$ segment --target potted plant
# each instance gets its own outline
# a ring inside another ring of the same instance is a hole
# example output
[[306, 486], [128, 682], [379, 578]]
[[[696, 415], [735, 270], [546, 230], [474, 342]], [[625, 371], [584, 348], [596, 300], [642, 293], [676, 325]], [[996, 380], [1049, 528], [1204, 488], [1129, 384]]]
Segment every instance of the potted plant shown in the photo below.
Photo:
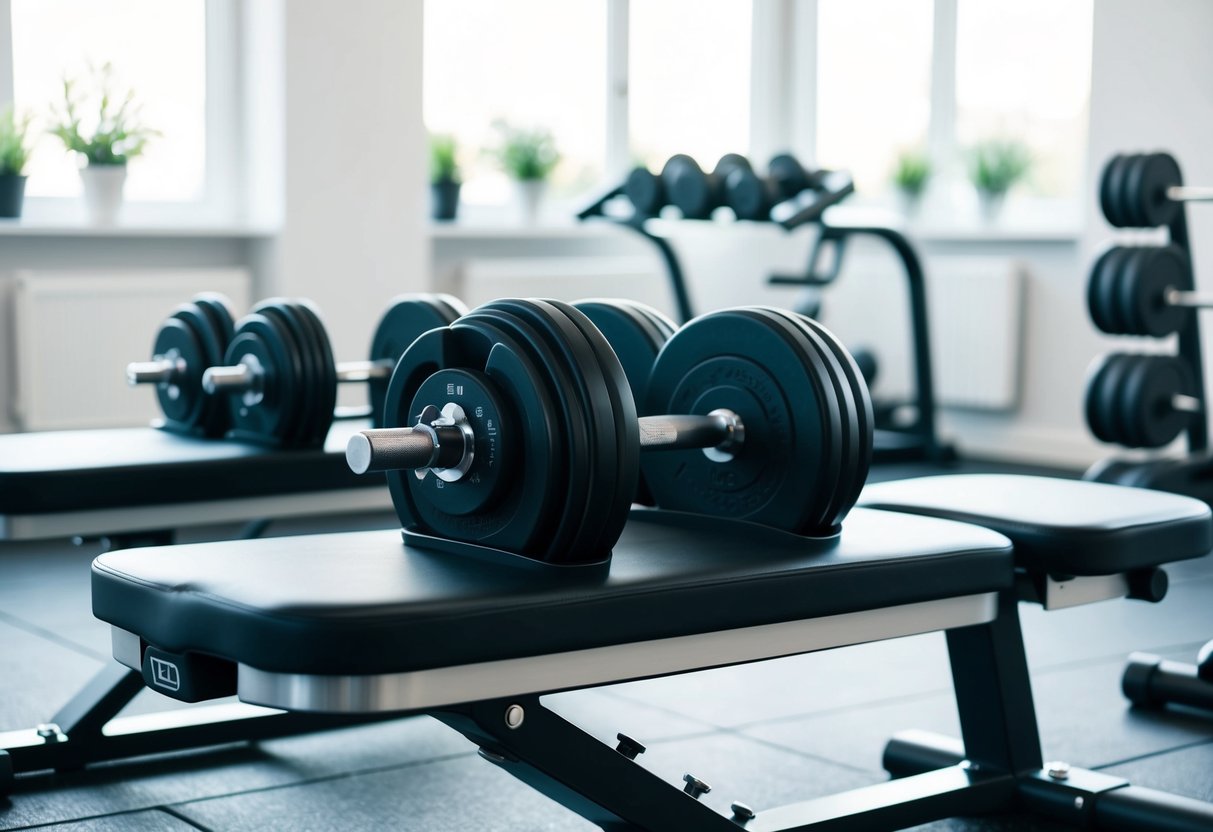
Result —
[[457, 144], [453, 136], [446, 134], [432, 134], [430, 138], [431, 213], [434, 220], [441, 221], [450, 221], [456, 218], [461, 184], [457, 159]]
[[994, 139], [976, 145], [970, 153], [970, 178], [978, 193], [983, 217], [986, 222], [992, 222], [998, 217], [1007, 192], [1012, 186], [1024, 178], [1029, 171], [1031, 162], [1029, 151], [1023, 143], [1014, 140]]
[[[112, 67], [108, 62], [94, 76], [95, 87], [91, 96], [78, 94], [76, 80], [64, 79], [62, 111], [53, 113], [59, 122], [50, 131], [64, 143], [67, 151], [77, 153], [83, 161], [81, 172], [86, 205], [93, 221], [99, 224], [110, 224], [115, 221], [121, 207], [128, 162], [143, 153], [148, 140], [159, 133], [141, 124], [133, 90], [128, 90], [117, 107]], [[81, 109], [95, 105], [95, 118], [90, 114], [87, 125]]]
[[919, 150], [905, 150], [898, 155], [892, 177], [892, 181], [898, 192], [904, 213], [911, 217], [917, 214], [925, 190], [931, 175], [931, 165], [928, 156]]
[[29, 155], [28, 136], [31, 119], [27, 116], [18, 118], [10, 106], [0, 116], [0, 218], [17, 218], [21, 216], [26, 179], [24, 172]]
[[515, 180], [522, 216], [525, 223], [533, 224], [537, 218], [547, 179], [560, 158], [550, 131], [542, 127], [519, 128], [500, 121], [495, 124], [500, 136], [500, 141], [494, 152], [503, 170]]

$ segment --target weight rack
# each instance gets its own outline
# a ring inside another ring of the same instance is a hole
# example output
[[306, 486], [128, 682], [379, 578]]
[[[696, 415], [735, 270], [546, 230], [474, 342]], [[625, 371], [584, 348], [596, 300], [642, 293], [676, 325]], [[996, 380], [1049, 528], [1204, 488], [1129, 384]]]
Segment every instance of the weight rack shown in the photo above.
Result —
[[[944, 461], [955, 459], [955, 447], [941, 441], [936, 431], [936, 415], [925, 278], [920, 258], [906, 236], [890, 226], [833, 224], [825, 219], [826, 210], [854, 193], [853, 179], [846, 171], [819, 171], [812, 186], [776, 207], [767, 218], [744, 221], [772, 223], [789, 232], [810, 224], [819, 227], [803, 274], [774, 274], [768, 280], [769, 284], [821, 288], [835, 282], [841, 271], [847, 241], [854, 238], [872, 238], [890, 246], [901, 265], [907, 282], [911, 329], [914, 395], [910, 403], [916, 413], [914, 421], [900, 426], [891, 417], [904, 403], [876, 404], [877, 425], [874, 458], [878, 463], [925, 460]], [[578, 213], [577, 220], [603, 219], [628, 229], [656, 248], [662, 260], [682, 324], [696, 316], [679, 258], [668, 240], [648, 227], [649, 220], [657, 218], [634, 210], [629, 214], [615, 214], [607, 210], [608, 203], [625, 197], [622, 183], [603, 194]], [[713, 221], [683, 218], [685, 222]]]

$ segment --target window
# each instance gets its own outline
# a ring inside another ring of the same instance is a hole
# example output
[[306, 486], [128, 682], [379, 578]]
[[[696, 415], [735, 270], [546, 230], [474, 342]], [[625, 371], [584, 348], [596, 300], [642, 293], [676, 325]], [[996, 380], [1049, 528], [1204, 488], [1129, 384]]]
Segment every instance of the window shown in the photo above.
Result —
[[231, 216], [239, 161], [237, 150], [239, 100], [235, 52], [237, 17], [234, 0], [0, 0], [0, 15], [8, 17], [8, 27], [0, 20], [0, 108], [11, 100], [18, 111], [32, 113], [37, 137], [28, 167], [27, 214], [41, 216], [68, 214], [79, 207], [81, 189], [77, 158], [65, 151], [60, 140], [44, 132], [53, 124], [52, 108], [61, 108], [64, 78], [76, 79], [85, 129], [96, 106], [83, 104], [102, 66], [112, 65], [113, 88], [120, 96], [132, 90], [140, 107], [140, 121], [160, 133], [149, 142], [145, 153], [130, 165], [125, 191], [132, 217], [218, 218]]

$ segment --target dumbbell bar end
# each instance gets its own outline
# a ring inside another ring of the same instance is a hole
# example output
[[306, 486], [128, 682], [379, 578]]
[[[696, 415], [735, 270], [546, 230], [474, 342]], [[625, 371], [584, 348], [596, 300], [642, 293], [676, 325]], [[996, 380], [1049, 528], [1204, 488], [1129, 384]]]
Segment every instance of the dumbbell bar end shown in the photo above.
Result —
[[1169, 200], [1177, 202], [1202, 201], [1213, 201], [1213, 188], [1207, 187], [1179, 186], [1169, 186], [1166, 191], [1166, 195]]
[[182, 360], [164, 357], [145, 362], [134, 362], [127, 365], [126, 374], [128, 384], [132, 386], [143, 384], [164, 384], [171, 383], [178, 374], [185, 371]]
[[374, 471], [434, 469], [446, 470], [458, 467], [467, 454], [467, 444], [464, 428], [458, 425], [437, 425], [420, 424], [414, 427], [365, 430], [353, 435], [347, 443], [346, 460], [351, 470], [359, 475]]

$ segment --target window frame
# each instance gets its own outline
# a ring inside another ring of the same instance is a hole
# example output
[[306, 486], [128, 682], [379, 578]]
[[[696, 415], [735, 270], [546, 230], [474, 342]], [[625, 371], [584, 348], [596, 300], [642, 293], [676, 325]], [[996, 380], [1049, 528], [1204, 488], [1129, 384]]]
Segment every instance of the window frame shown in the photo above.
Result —
[[[204, 0], [205, 28], [205, 137], [204, 180], [201, 194], [194, 200], [151, 201], [127, 199], [124, 203], [122, 223], [138, 225], [203, 225], [231, 222], [239, 217], [245, 157], [241, 124], [242, 96], [241, 25], [240, 0]], [[71, 223], [86, 221], [82, 197], [30, 197], [25, 198], [23, 218], [36, 222]], [[13, 30], [11, 0], [0, 0], [0, 110], [14, 102]]]

